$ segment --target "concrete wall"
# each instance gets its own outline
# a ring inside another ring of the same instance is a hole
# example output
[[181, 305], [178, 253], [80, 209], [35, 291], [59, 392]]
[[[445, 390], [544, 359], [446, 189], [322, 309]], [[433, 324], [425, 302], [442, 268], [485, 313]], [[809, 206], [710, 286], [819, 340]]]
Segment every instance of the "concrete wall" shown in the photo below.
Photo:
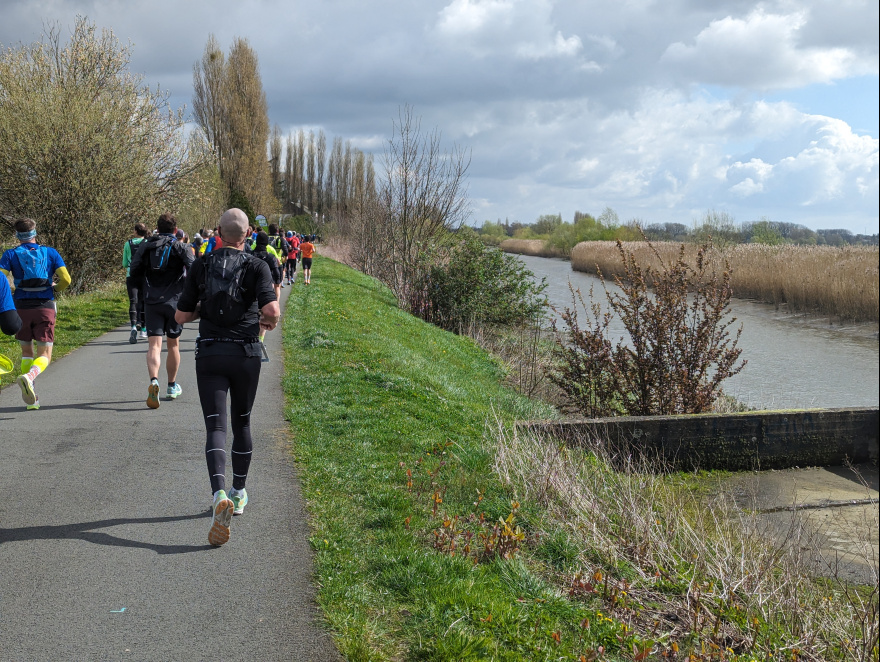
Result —
[[626, 453], [660, 459], [672, 469], [724, 469], [733, 471], [818, 466], [830, 466], [878, 460], [878, 408], [843, 408], [731, 414], [713, 414], [682, 416], [620, 417], [573, 422], [523, 423], [522, 427], [547, 433], [571, 444], [588, 446], [598, 443]]

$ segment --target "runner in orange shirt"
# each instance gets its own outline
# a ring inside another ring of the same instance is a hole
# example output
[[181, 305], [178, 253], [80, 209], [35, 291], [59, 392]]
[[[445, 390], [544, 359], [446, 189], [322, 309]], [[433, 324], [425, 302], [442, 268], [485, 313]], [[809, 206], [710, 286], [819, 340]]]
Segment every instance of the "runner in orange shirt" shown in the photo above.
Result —
[[304, 280], [306, 285], [310, 284], [310, 275], [312, 263], [312, 259], [316, 248], [312, 242], [312, 237], [306, 237], [304, 242], [300, 246], [302, 257], [301, 263], [303, 268]]

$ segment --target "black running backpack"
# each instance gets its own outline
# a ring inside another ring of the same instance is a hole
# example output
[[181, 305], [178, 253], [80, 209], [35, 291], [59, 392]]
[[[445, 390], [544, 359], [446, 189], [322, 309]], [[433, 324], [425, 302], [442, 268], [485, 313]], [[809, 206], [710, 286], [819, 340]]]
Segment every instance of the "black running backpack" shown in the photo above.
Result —
[[255, 258], [243, 252], [218, 254], [212, 251], [204, 257], [204, 272], [205, 280], [200, 299], [201, 303], [201, 316], [221, 327], [227, 328], [232, 326], [246, 314], [252, 302], [245, 301], [243, 284], [242, 283], [248, 262]]
[[154, 272], [163, 272], [167, 270], [170, 257], [171, 257], [174, 239], [166, 236], [162, 236], [154, 242], [154, 244], [150, 249], [149, 257], [150, 269]]

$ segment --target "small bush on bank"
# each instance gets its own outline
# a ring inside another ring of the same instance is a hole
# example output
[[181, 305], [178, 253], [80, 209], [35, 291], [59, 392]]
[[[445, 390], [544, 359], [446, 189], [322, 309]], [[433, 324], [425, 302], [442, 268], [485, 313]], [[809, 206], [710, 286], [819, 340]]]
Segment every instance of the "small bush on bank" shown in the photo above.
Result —
[[[667, 262], [654, 250], [659, 268], [642, 267], [636, 255], [617, 241], [617, 247], [623, 267], [623, 276], [614, 278], [623, 294], [605, 292], [610, 308], [622, 320], [632, 343], [619, 340], [613, 346], [608, 329], [612, 315], [595, 304], [588, 310], [579, 292], [572, 291], [573, 305], [560, 314], [565, 329], [557, 332], [556, 356], [560, 364], [550, 378], [566, 393], [572, 407], [586, 416], [682, 414], [708, 412], [721, 393], [721, 382], [741, 370], [745, 362], [737, 364], [741, 351], [737, 346], [741, 328], [731, 342], [728, 330], [736, 318], [728, 319], [731, 294], [729, 266], [719, 275], [708, 264], [709, 245], [698, 248], [693, 266], [686, 261], [683, 245], [676, 260]], [[577, 302], [588, 318], [584, 327], [580, 324]]]
[[474, 233], [464, 234], [462, 240], [434, 256], [434, 263], [428, 270], [424, 281], [414, 288], [423, 299], [414, 311], [423, 319], [447, 330], [466, 335], [470, 330], [485, 326], [522, 324], [541, 314], [547, 307], [546, 299], [542, 294], [546, 284], [535, 284], [532, 275], [520, 261], [495, 249], [487, 248]]

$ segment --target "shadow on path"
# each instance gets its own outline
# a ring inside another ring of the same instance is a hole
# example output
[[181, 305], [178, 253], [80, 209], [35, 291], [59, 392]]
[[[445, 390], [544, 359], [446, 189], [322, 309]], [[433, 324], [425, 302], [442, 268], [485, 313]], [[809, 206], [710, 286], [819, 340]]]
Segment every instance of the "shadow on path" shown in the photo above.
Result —
[[851, 466], [825, 467], [825, 469], [831, 473], [854, 482], [871, 490], [876, 491], [880, 488], [880, 478], [877, 467], [868, 463], [864, 463]]
[[129, 524], [162, 524], [173, 522], [206, 518], [210, 516], [210, 510], [197, 514], [172, 517], [132, 518], [120, 518], [66, 525], [11, 528], [7, 529], [0, 527], [0, 545], [11, 542], [58, 539], [58, 540], [77, 539], [101, 545], [149, 549], [159, 554], [179, 554], [216, 549], [210, 545], [166, 545], [127, 539], [93, 530]]
[[[121, 412], [137, 411], [146, 410], [144, 400], [126, 400], [122, 401], [113, 401], [93, 402], [73, 403], [57, 405], [45, 405], [41, 406], [40, 411], [46, 411], [66, 409], [87, 410], [105, 410]], [[26, 410], [24, 409], [25, 405], [22, 403], [16, 406], [0, 408], [0, 413], [19, 413]], [[111, 405], [130, 405], [126, 407], [115, 407]]]

